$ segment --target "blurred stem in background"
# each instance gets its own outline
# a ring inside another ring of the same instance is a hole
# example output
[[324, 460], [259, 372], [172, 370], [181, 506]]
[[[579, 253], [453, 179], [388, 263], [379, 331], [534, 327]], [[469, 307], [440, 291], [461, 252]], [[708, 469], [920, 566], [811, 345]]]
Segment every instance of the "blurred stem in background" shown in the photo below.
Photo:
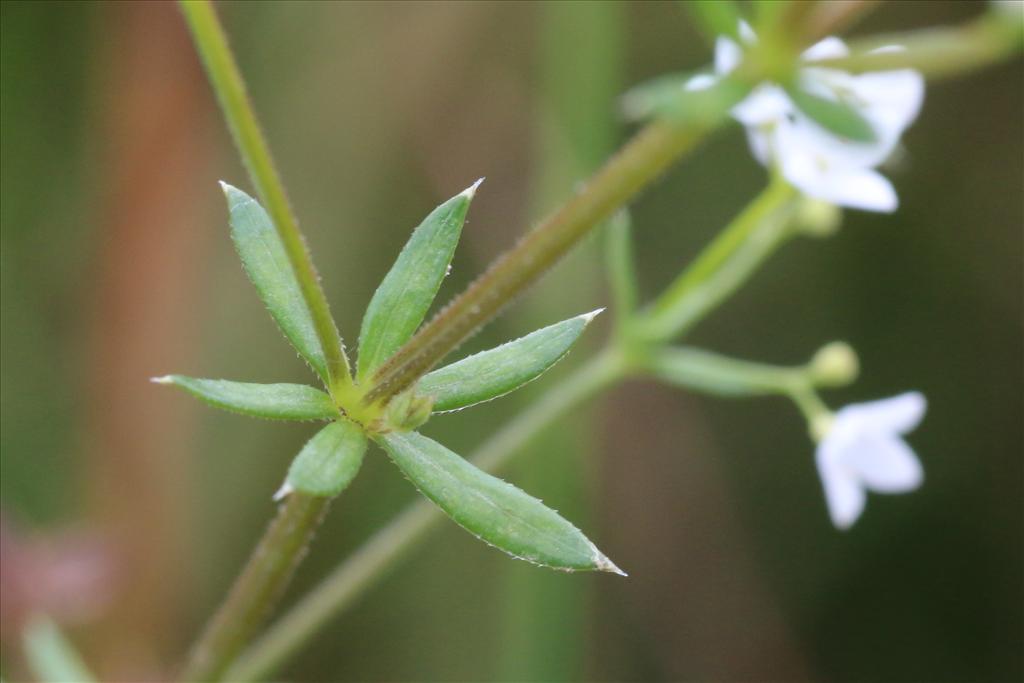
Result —
[[[102, 228], [97, 249], [99, 284], [90, 302], [85, 391], [88, 396], [85, 445], [89, 466], [83, 470], [89, 514], [109, 541], [118, 573], [112, 580], [114, 596], [103, 618], [88, 632], [87, 651], [103, 676], [115, 679], [148, 679], [160, 671], [160, 662], [181, 649], [183, 599], [188, 593], [187, 535], [189, 497], [191, 409], [149, 390], [139, 379], [153, 373], [154, 362], [188, 365], [194, 355], [201, 280], [183, 275], [202, 262], [214, 236], [207, 230], [209, 202], [181, 202], [180, 197], [194, 197], [212, 161], [208, 135], [213, 124], [204, 105], [204, 79], [191, 54], [188, 36], [171, 4], [114, 3], [97, 7], [109, 34], [104, 42], [108, 79], [102, 79], [105, 101], [100, 126], [107, 192], [97, 222]], [[170, 78], [153, 78], [153, 64], [160, 64]], [[146, 283], [147, 297], [138, 296], [140, 283]]]
[[[620, 135], [613, 111], [623, 86], [625, 7], [621, 2], [596, 1], [577, 3], [547, 2], [535, 6], [540, 38], [536, 155], [532, 202], [534, 215], [541, 215], [574, 190], [574, 185], [591, 175], [614, 149]], [[526, 563], [501, 563], [503, 579], [499, 593], [502, 603], [497, 680], [585, 680], [593, 577], [536, 571]], [[560, 422], [560, 429], [547, 431], [544, 440], [529, 443], [509, 478], [527, 490], [541, 492], [544, 499], [558, 502], [559, 510], [582, 529], [594, 529], [591, 494], [595, 487], [596, 466], [589, 410], [575, 410]], [[558, 297], [530, 296], [522, 304], [542, 320], [556, 320], [567, 311], [592, 309], [601, 298], [600, 240], [587, 240], [572, 257], [545, 278], [544, 290], [559, 293]], [[579, 348], [576, 354], [588, 353], [588, 348]]]

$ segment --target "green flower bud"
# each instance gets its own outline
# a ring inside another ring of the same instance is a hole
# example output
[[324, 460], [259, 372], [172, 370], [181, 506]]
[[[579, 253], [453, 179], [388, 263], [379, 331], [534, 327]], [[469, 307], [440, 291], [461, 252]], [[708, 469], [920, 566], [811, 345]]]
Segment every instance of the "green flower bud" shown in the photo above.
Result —
[[837, 232], [842, 220], [842, 212], [840, 208], [831, 203], [817, 199], [805, 197], [801, 203], [796, 220], [799, 229], [809, 235], [816, 237], [827, 237]]
[[844, 386], [855, 380], [859, 372], [859, 361], [855, 352], [846, 342], [832, 342], [821, 348], [814, 356], [809, 365], [810, 374], [816, 385], [823, 386]]

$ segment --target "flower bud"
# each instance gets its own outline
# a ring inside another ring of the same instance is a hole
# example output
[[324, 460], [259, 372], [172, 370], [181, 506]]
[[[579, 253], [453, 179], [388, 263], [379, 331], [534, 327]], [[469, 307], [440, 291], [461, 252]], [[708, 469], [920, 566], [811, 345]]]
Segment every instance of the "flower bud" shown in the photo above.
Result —
[[859, 373], [859, 362], [855, 352], [846, 342], [832, 342], [821, 348], [814, 356], [809, 365], [809, 370], [812, 378], [815, 383], [822, 386], [843, 386], [852, 382]]
[[429, 419], [433, 406], [433, 397], [416, 394], [412, 389], [398, 395], [389, 402], [385, 411], [385, 422], [387, 426], [385, 431], [410, 431], [420, 426]]
[[840, 208], [831, 203], [817, 199], [805, 197], [801, 203], [796, 219], [799, 229], [809, 235], [816, 237], [825, 237], [830, 236], [838, 230], [842, 220], [842, 212]]

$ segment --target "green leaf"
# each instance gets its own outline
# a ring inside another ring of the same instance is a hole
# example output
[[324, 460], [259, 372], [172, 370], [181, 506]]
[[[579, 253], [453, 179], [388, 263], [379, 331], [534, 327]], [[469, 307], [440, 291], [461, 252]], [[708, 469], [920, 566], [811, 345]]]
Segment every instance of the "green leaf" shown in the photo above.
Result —
[[[622, 113], [630, 120], [646, 120], [652, 118], [661, 118], [678, 123], [711, 125], [725, 117], [729, 110], [744, 98], [751, 89], [749, 85], [731, 77], [718, 78], [707, 72], [665, 74], [632, 88], [623, 95], [621, 102]], [[715, 79], [707, 88], [687, 90], [685, 85], [696, 76], [707, 76]]]
[[738, 27], [742, 17], [736, 4], [730, 0], [686, 0], [683, 4], [695, 19], [708, 43], [713, 46], [718, 36], [727, 36], [738, 40]]
[[324, 352], [316, 333], [312, 315], [305, 303], [298, 280], [282, 243], [267, 212], [251, 197], [240, 190], [222, 182], [229, 209], [232, 239], [245, 269], [270, 313], [288, 340], [326, 384], [328, 380], [327, 365]]
[[211, 405], [234, 412], [262, 418], [288, 420], [330, 420], [339, 417], [340, 413], [329, 395], [313, 387], [303, 385], [283, 383], [275, 384], [246, 383], [223, 380], [203, 379], [177, 375], [152, 378], [155, 383], [178, 386]]
[[393, 432], [374, 437], [394, 462], [422, 493], [437, 505], [457, 523], [486, 542], [513, 556], [541, 565], [564, 570], [597, 570], [624, 574], [588, 540], [577, 528], [539, 501], [513, 486], [480, 470], [442, 445], [415, 432], [401, 433]]
[[468, 188], [439, 206], [416, 228], [392, 267], [374, 294], [363, 318], [359, 340], [358, 377], [365, 378], [377, 369], [410, 338], [422, 322], [446, 274], [457, 244], [470, 203], [481, 179]]
[[72, 646], [66, 639], [51, 619], [41, 616], [34, 616], [26, 625], [23, 636], [26, 659], [36, 679], [51, 683], [90, 683], [97, 679], [88, 669]]
[[535, 379], [565, 356], [591, 320], [603, 309], [575, 317], [538, 330], [526, 336], [493, 349], [476, 354], [427, 374], [420, 382], [416, 393], [434, 398], [433, 412], [444, 412], [457, 410], [504, 395]]
[[797, 107], [806, 115], [828, 131], [855, 142], [868, 143], [875, 141], [876, 135], [870, 123], [850, 105], [838, 100], [833, 100], [811, 92], [798, 84], [792, 84], [786, 87], [786, 91]]
[[340, 419], [322, 429], [308, 441], [291, 465], [284, 485], [274, 498], [280, 498], [292, 491], [299, 491], [316, 496], [333, 497], [345, 489], [359, 471], [367, 446], [366, 436], [359, 426], [345, 419]]

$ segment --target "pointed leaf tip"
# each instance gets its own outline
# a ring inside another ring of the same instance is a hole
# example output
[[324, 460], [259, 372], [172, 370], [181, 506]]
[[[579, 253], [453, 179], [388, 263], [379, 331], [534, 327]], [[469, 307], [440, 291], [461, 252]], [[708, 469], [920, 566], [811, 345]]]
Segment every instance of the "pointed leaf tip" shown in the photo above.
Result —
[[582, 314], [578, 317], [583, 320], [585, 324], [588, 324], [594, 320], [601, 313], [606, 310], [605, 306], [592, 311], [588, 313]]
[[581, 531], [539, 500], [512, 485], [484, 472], [444, 446], [415, 432], [401, 433], [393, 432], [375, 437], [393, 461], [421, 492], [461, 526], [484, 541], [511, 555], [540, 565], [563, 570], [618, 570], [594, 546]]
[[329, 395], [313, 387], [296, 384], [260, 384], [195, 378], [178, 375], [163, 376], [150, 380], [160, 384], [178, 386], [210, 405], [234, 412], [267, 419], [296, 420], [330, 420], [339, 417], [339, 410]]
[[477, 180], [460, 194], [468, 199], [472, 200], [478, 188], [484, 181], [486, 177], [482, 177]]
[[606, 556], [602, 553], [592, 544], [592, 548], [594, 555], [594, 563], [597, 570], [619, 575], [624, 577], [628, 577], [628, 574], [622, 570], [616, 565]]
[[360, 379], [368, 377], [382, 365], [411, 338], [424, 319], [446, 274], [459, 239], [473, 193], [480, 181], [449, 199], [433, 210], [416, 228], [374, 294], [367, 308], [361, 325], [357, 374]]
[[284, 244], [267, 211], [248, 194], [222, 181], [228, 206], [232, 239], [246, 272], [256, 288], [260, 297], [278, 326], [292, 345], [326, 384], [328, 380], [327, 361], [316, 332], [312, 313], [309, 309]]
[[285, 481], [273, 495], [271, 500], [274, 502], [279, 502], [292, 493], [294, 489], [288, 481]]
[[418, 387], [418, 393], [434, 397], [433, 412], [445, 412], [457, 410], [502, 396], [536, 379], [565, 356], [578, 339], [588, 324], [602, 309], [562, 321], [500, 346], [468, 357], [432, 372], [423, 377]]

